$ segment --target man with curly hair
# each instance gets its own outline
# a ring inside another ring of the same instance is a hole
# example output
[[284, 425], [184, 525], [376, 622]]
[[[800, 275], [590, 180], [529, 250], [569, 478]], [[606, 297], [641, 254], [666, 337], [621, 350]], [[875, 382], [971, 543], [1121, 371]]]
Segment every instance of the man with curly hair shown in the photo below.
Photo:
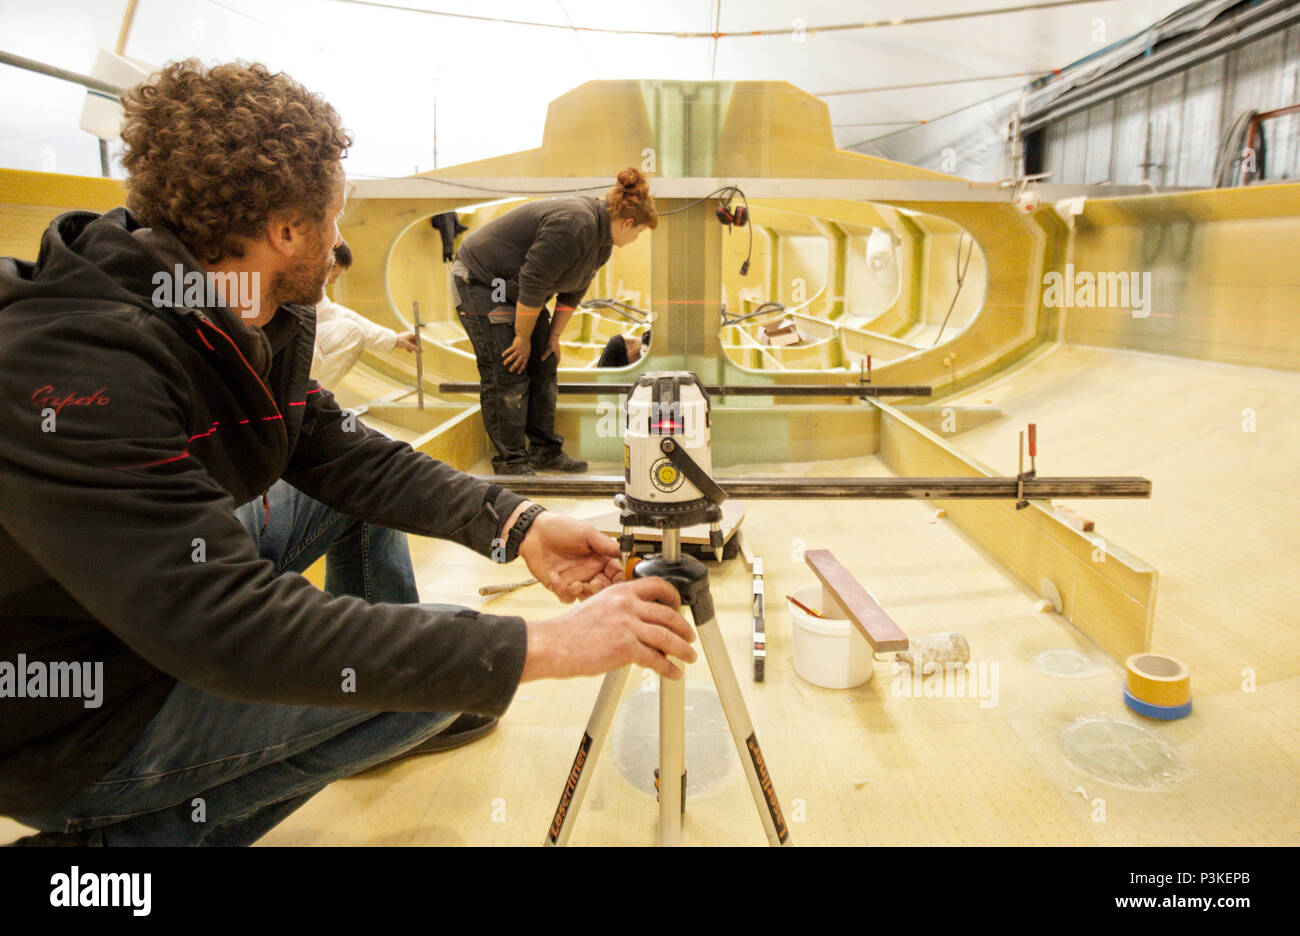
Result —
[[[505, 711], [521, 681], [599, 673], [634, 662], [680, 678], [669, 658], [695, 659], [675, 589], [658, 579], [618, 583], [617, 545], [591, 528], [440, 463], [345, 417], [329, 392], [310, 379], [316, 303], [330, 269], [346, 192], [341, 162], [351, 139], [325, 100], [260, 65], [203, 66], [191, 61], [172, 64], [125, 96], [127, 206], [100, 215], [73, 211], [52, 220], [34, 263], [0, 257], [0, 680], [0, 812], [41, 830], [44, 841], [105, 844], [244, 844], [253, 842], [327, 784], [434, 740], [466, 714], [490, 721]], [[522, 556], [534, 576], [575, 609], [544, 622], [421, 603], [368, 565], [383, 562], [365, 544], [373, 528], [449, 539], [501, 562]], [[331, 549], [354, 567], [322, 593], [297, 574]], [[236, 506], [252, 501], [257, 520], [236, 520]]]

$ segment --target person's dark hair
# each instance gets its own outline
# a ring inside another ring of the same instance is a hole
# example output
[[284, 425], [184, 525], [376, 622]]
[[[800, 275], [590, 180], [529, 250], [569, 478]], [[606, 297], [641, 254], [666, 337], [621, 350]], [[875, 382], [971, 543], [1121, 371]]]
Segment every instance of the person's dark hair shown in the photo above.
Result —
[[652, 230], [658, 227], [658, 215], [654, 201], [650, 195], [648, 181], [645, 175], [632, 166], [617, 174], [618, 184], [609, 190], [604, 198], [612, 220], [631, 219], [637, 226], [645, 226]]
[[346, 242], [343, 242], [333, 248], [335, 264], [345, 270], [351, 267], [354, 261], [352, 251]]
[[127, 208], [145, 224], [169, 227], [202, 263], [243, 255], [242, 239], [256, 237], [274, 212], [291, 210], [314, 222], [323, 222], [351, 137], [331, 105], [282, 72], [273, 74], [262, 64], [234, 63], [205, 67], [196, 58], [170, 64], [123, 95]]
[[617, 334], [609, 339], [597, 363], [596, 367], [624, 367], [628, 365], [629, 359], [626, 342], [622, 334]]

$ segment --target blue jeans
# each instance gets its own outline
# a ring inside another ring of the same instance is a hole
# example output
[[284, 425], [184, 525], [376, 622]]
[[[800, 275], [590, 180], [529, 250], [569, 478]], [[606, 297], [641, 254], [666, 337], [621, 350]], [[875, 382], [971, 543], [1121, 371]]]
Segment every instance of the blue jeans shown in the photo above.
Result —
[[[27, 825], [47, 831], [90, 832], [91, 845], [245, 845], [253, 843], [328, 784], [377, 765], [442, 732], [458, 713], [420, 712], [380, 713], [342, 709], [232, 702], [179, 683], [133, 747], [103, 778], [65, 803], [42, 814], [14, 817]], [[362, 597], [373, 603], [413, 603], [419, 601], [404, 534], [351, 519], [279, 481], [269, 492], [270, 522], [262, 532], [265, 515], [260, 499], [240, 508], [235, 515], [250, 531], [262, 557], [275, 563], [277, 572], [303, 572], [322, 555], [326, 557], [326, 591]], [[447, 609], [447, 605], [424, 605], [431, 609]]]
[[277, 574], [288, 571], [303, 573], [324, 554], [326, 561], [324, 590], [335, 596], [350, 595], [363, 598], [370, 603], [418, 604], [419, 599], [405, 533], [351, 519], [306, 495], [282, 480], [269, 489], [266, 510], [259, 498], [237, 509], [235, 516], [251, 534], [261, 556], [275, 563]]

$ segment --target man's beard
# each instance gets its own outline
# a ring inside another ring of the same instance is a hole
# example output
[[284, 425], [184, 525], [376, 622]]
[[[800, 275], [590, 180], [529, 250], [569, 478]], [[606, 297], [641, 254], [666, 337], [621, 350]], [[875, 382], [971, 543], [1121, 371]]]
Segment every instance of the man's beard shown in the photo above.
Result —
[[298, 257], [285, 269], [276, 272], [272, 278], [270, 291], [277, 308], [282, 305], [298, 305], [315, 306], [323, 296], [325, 284], [334, 263], [332, 251], [319, 253], [318, 249], [323, 248], [324, 242], [322, 238], [315, 238], [305, 256]]

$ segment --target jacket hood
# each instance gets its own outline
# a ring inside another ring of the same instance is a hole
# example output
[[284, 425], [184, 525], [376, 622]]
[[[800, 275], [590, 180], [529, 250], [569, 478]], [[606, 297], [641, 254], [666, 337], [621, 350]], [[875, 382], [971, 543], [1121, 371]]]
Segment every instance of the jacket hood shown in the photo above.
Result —
[[[216, 326], [229, 335], [245, 358], [266, 366], [275, 350], [261, 330], [244, 324], [237, 315], [222, 305], [207, 302], [211, 290], [201, 290], [203, 301], [193, 302], [196, 293], [183, 287], [186, 282], [206, 282], [204, 270], [174, 233], [164, 228], [147, 228], [124, 207], [101, 214], [85, 211], [68, 212], [55, 218], [44, 233], [35, 263], [0, 257], [0, 310], [24, 300], [57, 300], [66, 307], [67, 300], [83, 300], [91, 308], [100, 303], [130, 304], [159, 317], [199, 350], [207, 344], [200, 335], [200, 322]], [[280, 312], [302, 323], [310, 311], [286, 305]]]
[[[202, 268], [171, 230], [145, 227], [123, 207], [101, 215], [81, 210], [55, 217], [44, 234], [35, 263], [0, 257], [0, 330], [12, 336], [38, 330], [67, 315], [100, 314], [130, 321], [145, 341], [147, 334], [173, 346], [193, 385], [204, 388], [205, 400], [196, 400], [192, 432], [205, 432], [215, 425], [247, 427], [240, 445], [243, 468], [233, 469], [226, 481], [238, 504], [266, 489], [283, 470], [301, 426], [315, 329], [314, 310], [284, 305], [264, 328], [248, 325], [223, 305], [206, 302], [211, 297]], [[193, 292], [180, 286], [193, 275], [206, 287]]]
[[153, 290], [150, 284], [153, 273], [164, 264], [131, 235], [144, 228], [122, 207], [101, 215], [84, 211], [69, 212], [55, 218], [44, 233], [35, 263], [7, 258], [0, 259], [0, 309], [25, 299], [85, 299], [126, 301], [149, 308]]

